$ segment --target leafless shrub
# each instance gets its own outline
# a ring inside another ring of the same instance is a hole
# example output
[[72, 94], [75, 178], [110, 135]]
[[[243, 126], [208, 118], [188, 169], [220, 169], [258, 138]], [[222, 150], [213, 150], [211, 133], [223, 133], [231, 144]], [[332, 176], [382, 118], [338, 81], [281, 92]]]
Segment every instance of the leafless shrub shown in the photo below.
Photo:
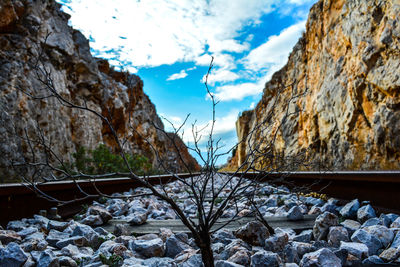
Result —
[[[41, 195], [49, 200], [61, 204], [77, 201], [77, 199], [62, 201], [39, 190], [38, 185], [50, 181], [72, 180], [83, 195], [79, 200], [102, 196], [111, 197], [98, 190], [96, 194], [90, 194], [81, 188], [76, 181], [81, 178], [90, 179], [95, 183], [96, 179], [107, 177], [123, 176], [128, 177], [142, 186], [149, 189], [153, 195], [169, 204], [177, 216], [190, 231], [201, 253], [205, 267], [214, 266], [214, 259], [211, 247], [211, 234], [240, 217], [239, 215], [244, 209], [240, 202], [246, 202], [248, 209], [248, 216], [253, 216], [261, 220], [271, 233], [275, 232], [260, 212], [256, 197], [262, 186], [261, 182], [271, 173], [275, 173], [287, 170], [294, 170], [306, 165], [305, 154], [288, 157], [274, 154], [274, 147], [279, 129], [274, 129], [273, 138], [265, 139], [263, 133], [255, 138], [245, 138], [229, 150], [221, 153], [221, 140], [214, 140], [214, 132], [216, 120], [216, 107], [218, 103], [209, 88], [207, 83], [209, 74], [213, 66], [212, 58], [205, 80], [205, 86], [212, 103], [212, 116], [207, 135], [206, 154], [201, 150], [200, 143], [204, 129], [198, 129], [194, 123], [191, 132], [194, 141], [192, 146], [185, 145], [178, 137], [182, 134], [182, 130], [188, 118], [179, 126], [173, 126], [174, 132], [169, 134], [161, 128], [154, 124], [153, 126], [169, 140], [179, 156], [183, 150], [188, 149], [199, 156], [203, 167], [200, 173], [193, 173], [193, 168], [181, 155], [178, 159], [191, 176], [185, 179], [166, 165], [151, 142], [147, 140], [148, 144], [154, 151], [163, 171], [172, 175], [187, 188], [191, 201], [195, 204], [197, 211], [196, 220], [187, 217], [184, 212], [163, 186], [157, 187], [148, 182], [145, 176], [139, 176], [129, 167], [124, 146], [127, 140], [119, 137], [111, 122], [112, 118], [103, 114], [88, 106], [85, 100], [73, 101], [59, 92], [54, 86], [51, 72], [45, 66], [42, 61], [41, 54], [34, 65], [38, 80], [44, 88], [39, 92], [23, 91], [31, 100], [55, 99], [63, 106], [70, 109], [76, 109], [90, 113], [100, 119], [107, 126], [116, 145], [117, 151], [123, 159], [129, 171], [125, 173], [112, 173], [97, 175], [72, 172], [63, 160], [52, 149], [55, 144], [47, 138], [39, 126], [35, 130], [37, 138], [32, 138], [26, 129], [23, 138], [29, 148], [32, 159], [28, 162], [14, 162], [13, 166], [18, 170], [24, 182]], [[247, 142], [248, 152], [245, 158], [234, 172], [219, 174], [215, 164], [220, 157], [229, 154], [244, 142]], [[292, 87], [292, 94], [285, 111], [279, 111], [273, 107], [274, 112], [284, 112], [283, 121], [294, 114], [288, 109], [293, 100], [304, 95], [295, 93], [295, 83], [283, 86], [275, 92], [272, 105], [276, 106], [284, 89]], [[259, 124], [249, 133], [250, 137], [258, 132], [270, 131], [268, 122], [274, 115], [270, 114], [266, 120]], [[216, 224], [223, 216], [228, 207], [235, 207], [235, 213], [221, 225]], [[251, 180], [246, 179], [246, 173], [257, 172]], [[37, 154], [39, 150], [46, 156], [38, 158]], [[284, 175], [275, 182], [281, 182], [285, 180]], [[210, 204], [206, 206], [206, 199], [210, 199]], [[135, 129], [131, 127], [131, 132], [137, 134]]]

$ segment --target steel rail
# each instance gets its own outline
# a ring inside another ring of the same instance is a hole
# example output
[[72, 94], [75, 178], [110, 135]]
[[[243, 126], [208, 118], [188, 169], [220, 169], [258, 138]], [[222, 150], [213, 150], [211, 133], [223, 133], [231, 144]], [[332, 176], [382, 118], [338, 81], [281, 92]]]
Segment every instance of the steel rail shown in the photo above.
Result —
[[[24, 183], [14, 183], [10, 184], [0, 184], [0, 225], [6, 226], [8, 221], [13, 220], [30, 217], [34, 214], [38, 214], [40, 210], [47, 210], [52, 207], [56, 207], [57, 203], [49, 201], [32, 189], [31, 185]], [[129, 191], [129, 189], [139, 187], [139, 183], [127, 177], [110, 178], [91, 180], [76, 180], [82, 190], [90, 194], [97, 194], [96, 188], [101, 192], [105, 194], [110, 194], [120, 192]], [[76, 185], [74, 181], [68, 180], [66, 181], [57, 181], [44, 183], [37, 186], [38, 189], [48, 195], [64, 201], [72, 200], [84, 197]], [[58, 207], [59, 215], [63, 217], [69, 217], [77, 213], [81, 210], [83, 204], [93, 202], [93, 198], [83, 200]], [[177, 180], [173, 175], [157, 175], [153, 176], [147, 176], [146, 178], [152, 185], [161, 184], [165, 184]], [[181, 178], [186, 178], [191, 177], [189, 173], [176, 174]]]
[[[242, 173], [236, 173], [237, 176], [243, 175], [246, 178], [259, 180], [263, 182], [272, 182], [290, 186], [306, 186], [313, 191], [323, 193], [330, 196], [346, 200], [350, 200], [356, 198], [370, 201], [373, 205], [381, 208], [391, 210], [400, 211], [400, 171], [344, 171], [326, 172], [308, 171], [306, 172], [252, 173], [254, 172]], [[18, 219], [29, 217], [39, 212], [39, 210], [45, 210], [58, 205], [43, 198], [35, 192], [26, 184], [17, 183], [19, 184], [0, 184], [0, 224], [5, 225], [8, 221]], [[62, 200], [80, 199], [83, 196], [78, 189], [73, 181], [62, 181], [58, 182], [50, 182], [37, 186], [40, 190], [50, 195]], [[95, 185], [102, 193], [109, 194], [127, 191], [131, 188], [136, 188], [140, 184], [129, 178], [109, 178], [96, 180]], [[59, 212], [61, 216], [66, 217], [71, 216], [80, 210], [82, 204], [92, 202], [93, 198], [87, 200], [60, 207]], [[175, 180], [174, 175], [158, 175], [145, 178], [153, 184], [167, 183]], [[89, 193], [97, 193], [92, 180], [79, 180], [77, 182], [83, 190]], [[190, 177], [190, 174], [177, 174], [182, 178]]]
[[312, 191], [317, 192], [343, 200], [351, 200], [357, 198], [364, 201], [369, 201], [375, 207], [381, 211], [388, 212], [400, 212], [400, 171], [394, 170], [392, 171], [328, 171], [324, 172], [312, 171], [269, 173], [265, 174], [250, 172], [243, 174], [238, 172], [237, 176], [243, 175], [245, 177], [251, 179], [256, 179], [265, 182], [273, 182], [276, 184], [286, 185], [290, 187], [303, 186], [308, 187]]

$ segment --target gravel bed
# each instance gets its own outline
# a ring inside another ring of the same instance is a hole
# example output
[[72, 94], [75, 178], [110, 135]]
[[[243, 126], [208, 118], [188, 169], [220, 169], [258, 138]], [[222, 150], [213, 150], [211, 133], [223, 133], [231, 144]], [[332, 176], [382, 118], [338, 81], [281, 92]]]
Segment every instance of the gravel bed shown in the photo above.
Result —
[[[387, 263], [400, 264], [400, 217], [396, 214], [377, 214], [370, 204], [356, 199], [340, 207], [337, 199], [322, 199], [316, 195], [301, 195], [290, 192], [287, 188], [265, 184], [256, 191], [254, 200], [264, 216], [285, 216], [290, 220], [302, 220], [304, 215], [311, 214], [318, 215], [313, 228], [297, 234], [291, 229], [276, 228], [273, 236], [263, 224], [257, 221], [252, 221], [233, 232], [223, 229], [212, 235], [212, 247], [217, 267], [252, 266], [347, 266], [374, 265]], [[16, 221], [10, 221], [5, 229], [0, 229], [0, 266], [162, 266], [172, 266], [189, 267], [202, 266], [200, 253], [192, 238], [184, 233], [174, 233], [168, 229], [160, 229], [159, 233], [140, 236], [131, 236], [124, 225], [116, 225], [112, 233], [101, 227], [111, 219], [127, 220], [131, 225], [142, 225], [148, 220], [159, 220], [178, 219], [173, 210], [165, 203], [150, 195], [130, 197], [134, 195], [150, 193], [146, 188], [137, 188], [98, 202], [94, 202], [81, 214], [67, 221], [53, 220], [40, 215]], [[187, 217], [196, 218], [196, 207], [189, 197], [189, 192], [181, 182], [175, 182], [165, 186], [166, 192], [174, 198]], [[239, 216], [246, 216], [254, 210], [245, 198], [238, 200]], [[236, 214], [235, 205], [230, 205], [221, 217], [230, 218]], [[225, 198], [223, 196], [214, 203], [219, 206]], [[209, 208], [212, 203], [206, 202], [204, 207]], [[226, 190], [222, 193], [226, 196], [230, 191]]]

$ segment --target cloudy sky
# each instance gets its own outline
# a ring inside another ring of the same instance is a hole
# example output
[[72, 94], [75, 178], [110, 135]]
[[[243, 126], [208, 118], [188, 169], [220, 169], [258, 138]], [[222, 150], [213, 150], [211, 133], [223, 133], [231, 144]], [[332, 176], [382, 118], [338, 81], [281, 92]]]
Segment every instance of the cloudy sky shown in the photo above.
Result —
[[[208, 83], [211, 91], [219, 102], [216, 112], [217, 121], [215, 127], [216, 138], [221, 138], [226, 150], [236, 143], [235, 121], [241, 111], [253, 108], [260, 98], [265, 82], [286, 63], [289, 53], [305, 29], [305, 23], [310, 8], [316, 0], [112, 0], [58, 0], [63, 6], [63, 10], [71, 15], [70, 25], [81, 31], [90, 41], [93, 55], [108, 59], [114, 66], [121, 66], [140, 76], [144, 82], [144, 90], [156, 106], [158, 114], [166, 118], [177, 126], [190, 114], [188, 122], [184, 127], [184, 140], [189, 143], [192, 139], [190, 133], [191, 124], [196, 121], [199, 129], [204, 127], [203, 136], [207, 135], [207, 128], [212, 114], [211, 103], [203, 83], [212, 55], [214, 59], [214, 65]], [[227, 157], [222, 157], [218, 163], [224, 163]], [[166, 128], [170, 128], [169, 123], [165, 121]]]

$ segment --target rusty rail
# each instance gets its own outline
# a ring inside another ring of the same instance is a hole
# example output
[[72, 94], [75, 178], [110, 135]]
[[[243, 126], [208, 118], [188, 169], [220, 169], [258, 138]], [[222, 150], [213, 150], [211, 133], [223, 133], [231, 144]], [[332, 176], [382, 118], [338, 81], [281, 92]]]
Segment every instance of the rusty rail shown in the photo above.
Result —
[[[0, 184], [0, 225], [6, 225], [8, 221], [18, 219], [30, 217], [34, 214], [38, 214], [39, 210], [47, 210], [58, 205], [57, 203], [49, 201], [36, 193], [28, 184], [18, 183], [12, 184]], [[129, 189], [138, 187], [139, 183], [127, 177], [117, 178], [98, 179], [94, 182], [90, 180], [80, 180], [76, 181], [83, 190], [90, 194], [96, 194], [96, 188], [104, 194], [111, 194], [117, 192], [129, 191]], [[49, 182], [38, 186], [38, 189], [47, 194], [61, 200], [81, 199], [84, 195], [79, 190], [74, 181], [59, 181], [57, 182]], [[59, 215], [66, 217], [72, 216], [81, 210], [83, 204], [93, 201], [93, 199], [88, 199], [59, 207]], [[172, 175], [158, 175], [146, 177], [151, 184], [163, 184], [176, 180]], [[177, 174], [182, 178], [186, 178], [191, 176], [185, 172], [184, 174]]]
[[[301, 186], [309, 186], [311, 190], [327, 194], [334, 197], [347, 200], [358, 198], [361, 200], [369, 200], [375, 206], [391, 210], [400, 211], [400, 171], [337, 171], [335, 172], [297, 172], [269, 173], [265, 175], [257, 173], [236, 174], [242, 175], [250, 179], [259, 179], [262, 181], [273, 181], [281, 184]], [[43, 209], [49, 209], [57, 204], [40, 197], [25, 184], [0, 184], [0, 224], [4, 225], [11, 220], [29, 217]], [[73, 181], [65, 181], [61, 182], [51, 182], [39, 186], [39, 189], [48, 194], [63, 200], [68, 200], [81, 198], [82, 196]], [[95, 184], [98, 189], [106, 194], [127, 191], [131, 188], [137, 188], [139, 184], [128, 178], [111, 178], [97, 180]], [[88, 199], [79, 203], [73, 203], [59, 208], [59, 212], [61, 216], [66, 217], [70, 216], [79, 211], [83, 203], [88, 203], [94, 199]], [[172, 175], [159, 175], [146, 178], [153, 184], [166, 183], [175, 180]], [[95, 193], [96, 191], [92, 181], [86, 180], [78, 181], [80, 187], [89, 193]], [[179, 174], [180, 177], [185, 178], [189, 177], [189, 174]]]
[[341, 171], [323, 172], [313, 171], [291, 172], [270, 173], [266, 175], [251, 172], [244, 174], [238, 173], [237, 175], [244, 175], [244, 177], [251, 179], [259, 179], [265, 182], [274, 181], [274, 183], [292, 186], [309, 186], [312, 191], [323, 193], [333, 197], [345, 200], [351, 200], [356, 198], [369, 201], [377, 208], [382, 211], [393, 212], [400, 212], [400, 171], [397, 170], [393, 171]]

